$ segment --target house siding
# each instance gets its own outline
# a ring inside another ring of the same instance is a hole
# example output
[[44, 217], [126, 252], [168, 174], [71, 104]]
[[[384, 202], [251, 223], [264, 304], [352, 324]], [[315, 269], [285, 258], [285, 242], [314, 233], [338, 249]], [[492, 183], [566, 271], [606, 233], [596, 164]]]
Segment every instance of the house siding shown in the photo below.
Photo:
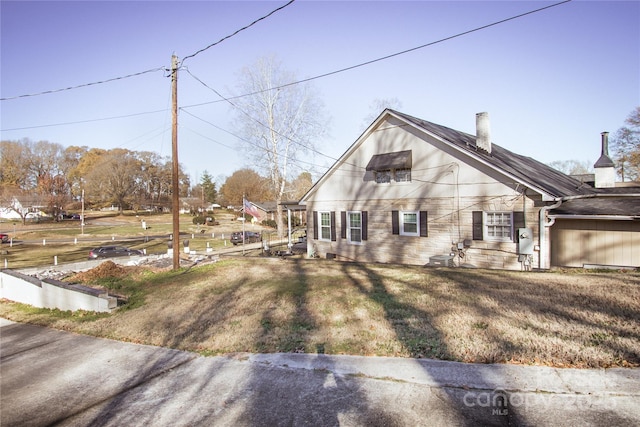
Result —
[[[308, 212], [327, 211], [336, 212], [336, 221], [341, 221], [340, 211], [366, 211], [368, 215], [368, 240], [359, 244], [351, 244], [338, 233], [335, 242], [323, 241], [313, 238], [308, 241], [308, 253], [313, 256], [372, 262], [426, 265], [430, 257], [450, 254], [458, 243], [468, 241], [472, 244], [464, 249], [464, 258], [456, 257], [456, 265], [467, 264], [482, 268], [519, 269], [524, 268], [518, 259], [518, 243], [514, 241], [504, 242], [490, 241], [486, 238], [474, 240], [474, 212], [516, 212], [513, 218], [532, 230], [535, 242], [539, 241], [538, 213], [543, 204], [539, 193], [525, 189], [518, 183], [484, 163], [435, 137], [408, 126], [402, 120], [389, 116], [367, 132], [349, 149], [303, 200]], [[365, 169], [374, 155], [400, 152], [412, 150], [411, 182], [376, 183], [374, 171]], [[427, 212], [427, 228], [421, 231], [426, 237], [394, 235], [392, 211]], [[307, 236], [317, 236], [313, 221], [309, 221]], [[538, 254], [534, 254], [530, 266], [537, 269], [539, 263]], [[342, 224], [335, 224], [336, 230], [341, 231]]]
[[584, 267], [585, 265], [604, 266], [640, 267], [640, 221], [623, 221], [557, 219], [551, 230], [551, 261], [553, 266], [560, 267]]
[[[365, 203], [356, 200], [337, 202], [310, 203], [308, 207], [310, 211], [367, 211], [367, 240], [359, 244], [351, 244], [339, 232], [335, 241], [323, 241], [313, 238], [308, 241], [309, 253], [322, 258], [335, 256], [339, 259], [372, 262], [423, 265], [427, 264], [432, 256], [449, 254], [458, 242], [472, 241], [471, 246], [464, 250], [464, 257], [456, 260], [456, 265], [469, 264], [482, 268], [521, 269], [522, 265], [518, 260], [518, 242], [497, 242], [486, 240], [472, 240], [473, 232], [473, 212], [481, 209], [512, 212], [514, 208], [522, 210], [522, 196], [514, 201], [512, 197], [501, 203], [494, 198], [484, 197], [466, 199], [465, 203], [468, 207], [459, 211], [453, 206], [450, 198], [426, 199], [404, 199], [401, 204], [397, 204], [391, 207], [388, 200], [370, 200]], [[392, 211], [423, 211], [427, 213], [427, 229], [428, 233], [426, 237], [394, 235], [392, 227]], [[526, 216], [523, 220], [532, 231], [537, 240], [537, 213], [533, 200], [526, 198]], [[342, 227], [342, 216], [337, 214], [335, 226], [339, 231]], [[537, 257], [534, 255], [532, 267], [537, 267]], [[315, 230], [309, 230], [308, 236], [316, 236]], [[315, 221], [309, 221], [310, 227], [314, 227]]]

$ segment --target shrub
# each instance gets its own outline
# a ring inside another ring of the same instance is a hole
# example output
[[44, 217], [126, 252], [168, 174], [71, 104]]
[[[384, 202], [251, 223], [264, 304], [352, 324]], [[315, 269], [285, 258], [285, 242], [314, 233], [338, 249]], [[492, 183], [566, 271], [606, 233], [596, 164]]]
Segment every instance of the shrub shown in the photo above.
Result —
[[263, 220], [261, 224], [264, 226], [273, 228], [277, 228], [277, 224], [275, 220], [267, 219], [265, 220]]
[[195, 216], [192, 221], [193, 221], [193, 224], [199, 225], [205, 224], [206, 219], [204, 218], [206, 217], [202, 216], [198, 215], [199, 216]]

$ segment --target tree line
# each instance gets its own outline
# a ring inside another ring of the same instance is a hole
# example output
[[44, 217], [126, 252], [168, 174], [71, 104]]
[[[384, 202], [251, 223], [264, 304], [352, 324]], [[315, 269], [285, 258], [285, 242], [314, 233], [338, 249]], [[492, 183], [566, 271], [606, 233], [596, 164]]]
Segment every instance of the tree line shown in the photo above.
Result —
[[[17, 199], [23, 208], [38, 206], [57, 219], [63, 209], [78, 209], [83, 201], [87, 208], [99, 208], [113, 206], [121, 211], [125, 209], [160, 209], [171, 206], [172, 166], [170, 159], [149, 151], [135, 151], [122, 148], [106, 149], [72, 146], [64, 148], [61, 144], [45, 141], [33, 141], [28, 138], [16, 141], [0, 141], [0, 206], [12, 207]], [[179, 180], [181, 196], [187, 196], [190, 190], [190, 179], [180, 166]]]
[[[37, 206], [54, 218], [58, 218], [66, 210], [79, 211], [83, 202], [87, 209], [97, 209], [114, 206], [120, 211], [148, 209], [159, 211], [171, 209], [172, 178], [172, 166], [171, 159], [149, 151], [136, 151], [120, 148], [106, 149], [71, 146], [66, 148], [57, 143], [23, 139], [18, 141], [0, 141], [0, 207], [13, 208], [25, 221], [26, 208]], [[180, 164], [179, 171], [180, 198], [190, 198], [190, 206], [195, 209], [205, 209], [213, 203], [241, 206], [243, 197], [258, 202], [276, 200], [269, 179], [248, 168], [238, 170], [226, 179], [219, 192], [212, 176], [205, 170], [198, 183], [192, 186], [189, 177]], [[310, 173], [304, 172], [286, 186], [290, 200], [298, 200], [312, 185]]]

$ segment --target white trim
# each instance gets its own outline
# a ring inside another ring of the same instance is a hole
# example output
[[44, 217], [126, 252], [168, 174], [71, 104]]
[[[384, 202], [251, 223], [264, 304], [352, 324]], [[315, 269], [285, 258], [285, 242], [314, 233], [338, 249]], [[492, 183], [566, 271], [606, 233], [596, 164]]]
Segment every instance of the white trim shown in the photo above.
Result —
[[[483, 240], [487, 241], [500, 242], [514, 242], [514, 228], [513, 211], [483, 211]], [[509, 237], [502, 237], [490, 236], [489, 231], [489, 227], [493, 226], [506, 228], [508, 226], [497, 224], [489, 224], [488, 215], [494, 215], [496, 214], [506, 214], [510, 217], [508, 227], [510, 228], [509, 233]]]
[[[420, 237], [420, 211], [399, 211], [399, 216], [398, 220], [399, 224], [399, 234], [403, 236], [407, 236]], [[404, 214], [414, 214], [416, 217], [416, 232], [405, 232]]]
[[[318, 211], [318, 216], [317, 220], [318, 228], [318, 240], [321, 241], [331, 241], [331, 231], [332, 227], [331, 220], [331, 211]], [[322, 221], [322, 216], [323, 214], [327, 214], [329, 219], [329, 223], [327, 227], [327, 225], [323, 226]], [[323, 228], [328, 228], [329, 233], [329, 237], [328, 238], [324, 238], [322, 234]]]
[[[347, 240], [349, 244], [358, 245], [363, 245], [362, 234], [363, 229], [362, 218], [362, 211], [346, 211], [346, 225], [345, 223], [346, 230]], [[353, 241], [351, 238], [351, 232], [352, 228], [350, 225], [350, 214], [358, 214], [360, 218], [360, 228], [359, 226], [360, 234], [360, 241]]]

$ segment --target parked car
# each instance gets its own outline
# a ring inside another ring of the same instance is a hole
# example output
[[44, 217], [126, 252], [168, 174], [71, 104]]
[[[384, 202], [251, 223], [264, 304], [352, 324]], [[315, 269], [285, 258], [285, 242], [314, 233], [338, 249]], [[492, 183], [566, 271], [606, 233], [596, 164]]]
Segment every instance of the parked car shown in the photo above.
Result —
[[90, 251], [88, 259], [107, 258], [114, 257], [135, 256], [139, 256], [143, 255], [143, 251], [128, 248], [120, 246], [105, 246], [103, 247], [95, 248]]
[[0, 242], [3, 243], [8, 243], [10, 239], [8, 234], [0, 233]]
[[[261, 234], [257, 232], [245, 231], [244, 234], [244, 243], [248, 243], [259, 242], [262, 240]], [[243, 243], [243, 232], [233, 232], [231, 235], [231, 242], [236, 245]]]

